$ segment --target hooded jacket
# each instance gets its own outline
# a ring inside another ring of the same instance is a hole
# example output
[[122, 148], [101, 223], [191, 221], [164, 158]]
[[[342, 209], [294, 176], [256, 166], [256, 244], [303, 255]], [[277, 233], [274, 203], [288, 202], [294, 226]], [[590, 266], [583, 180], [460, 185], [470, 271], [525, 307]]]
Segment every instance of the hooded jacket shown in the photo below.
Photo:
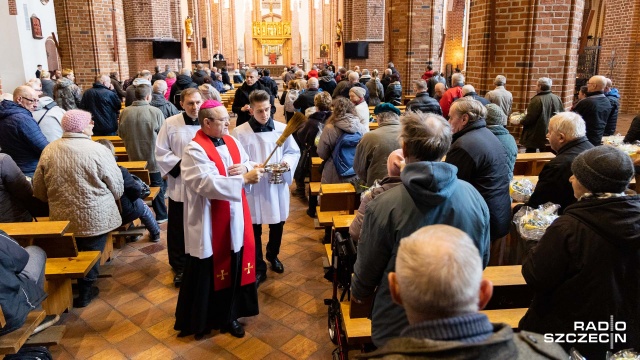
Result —
[[330, 76], [324, 76], [319, 78], [319, 88], [329, 93], [330, 94], [332, 94], [335, 89], [337, 85], [337, 84], [334, 79]]
[[28, 314], [37, 308], [47, 296], [43, 289], [39, 287], [36, 282], [18, 274], [23, 271], [29, 259], [29, 253], [3, 231], [0, 229], [0, 277], [2, 280], [0, 283], [0, 306], [4, 309], [3, 313], [6, 321], [6, 325], [0, 329], [0, 336], [19, 328], [24, 324]]
[[401, 126], [399, 120], [391, 118], [379, 124], [379, 128], [364, 134], [356, 149], [354, 161], [354, 169], [359, 178], [366, 182], [367, 187], [372, 186], [375, 180], [384, 178], [388, 175], [387, 162], [390, 153], [401, 148], [399, 141], [399, 137], [401, 130]]
[[318, 155], [324, 160], [324, 166], [321, 181], [323, 183], [341, 183], [348, 182], [357, 175], [347, 177], [342, 177], [338, 174], [333, 161], [333, 151], [339, 138], [344, 132], [352, 134], [362, 131], [360, 120], [357, 115], [347, 113], [340, 117], [336, 117], [333, 122], [325, 125], [317, 146]]
[[38, 108], [31, 114], [49, 143], [62, 137], [63, 131], [61, 125], [62, 118], [66, 111], [59, 107], [55, 101], [51, 97], [44, 96], [39, 99]]
[[85, 91], [80, 106], [80, 108], [91, 113], [94, 124], [93, 132], [97, 135], [103, 135], [115, 133], [118, 128], [118, 117], [121, 106], [121, 102], [118, 96], [112, 91], [100, 83], [94, 83], [92, 88]]
[[243, 111], [241, 110], [245, 105], [250, 104], [249, 97], [252, 91], [259, 90], [263, 90], [270, 94], [271, 114], [271, 118], [275, 114], [276, 108], [274, 102], [274, 97], [270, 90], [258, 81], [256, 81], [253, 86], [249, 86], [246, 82], [239, 88], [237, 89], [232, 106], [232, 111], [237, 114], [236, 127], [241, 125], [246, 122], [251, 118], [249, 111]]
[[54, 98], [58, 105], [66, 111], [79, 108], [81, 102], [82, 96], [80, 88], [69, 79], [65, 77], [61, 77], [63, 78], [58, 79], [55, 85], [53, 90]]
[[507, 153], [498, 139], [488, 130], [484, 119], [479, 119], [453, 135], [451, 147], [446, 157], [446, 162], [457, 166], [459, 179], [467, 181], [477, 189], [488, 205], [491, 218], [491, 241], [506, 235], [509, 231], [511, 216], [511, 199], [509, 193], [510, 172], [507, 161]]
[[398, 246], [401, 240], [423, 226], [434, 224], [443, 224], [450, 225], [466, 232], [473, 240], [483, 260], [483, 266], [487, 266], [489, 259], [489, 211], [480, 194], [468, 183], [458, 179], [456, 167], [448, 163], [423, 161], [407, 164], [401, 174], [402, 184], [386, 191], [368, 204], [365, 213], [351, 287], [352, 295], [358, 299], [364, 299], [372, 295], [377, 286], [372, 313], [372, 341], [378, 348], [391, 338], [397, 337], [408, 324], [404, 309], [392, 301], [389, 290], [388, 277], [389, 272], [395, 271], [395, 263]]
[[[602, 321], [609, 323], [611, 315], [615, 321], [626, 321], [626, 343], [614, 343], [615, 351], [630, 348], [640, 344], [640, 273], [640, 232], [637, 227], [640, 222], [640, 198], [636, 195], [602, 199], [586, 198], [566, 208], [564, 214], [554, 221], [537, 244], [528, 252], [523, 262], [522, 273], [528, 285], [534, 292], [534, 298], [528, 311], [520, 322], [520, 329], [544, 333], [576, 333], [573, 321]], [[605, 350], [609, 350], [609, 343], [593, 344], [560, 344], [566, 348], [573, 345], [588, 359], [604, 358]]]
[[390, 103], [397, 106], [402, 104], [402, 87], [399, 81], [395, 81], [397, 82], [390, 83], [388, 87], [386, 88], [385, 93], [385, 102]]
[[179, 94], [180, 94], [182, 90], [189, 88], [197, 88], [198, 85], [192, 81], [191, 77], [184, 75], [178, 75], [174, 84], [172, 85], [169, 98], [169, 101], [173, 103], [175, 107], [179, 110], [183, 110], [180, 104], [180, 98]]
[[407, 111], [419, 111], [425, 113], [431, 113], [435, 114], [442, 115], [442, 110], [438, 101], [429, 96], [428, 92], [424, 91], [416, 94], [415, 98], [409, 101], [406, 106]]
[[555, 158], [545, 164], [539, 175], [535, 189], [527, 204], [529, 206], [535, 208], [548, 202], [560, 205], [559, 214], [563, 214], [566, 208], [570, 205], [576, 202], [573, 189], [569, 179], [573, 174], [571, 169], [571, 165], [574, 159], [581, 153], [594, 147], [586, 137], [581, 137], [566, 144], [558, 151]]
[[601, 92], [590, 92], [586, 94], [588, 97], [578, 102], [574, 107], [573, 111], [581, 115], [585, 122], [587, 134], [586, 135], [589, 140], [594, 146], [598, 146], [602, 144], [602, 140], [612, 109], [611, 101]]
[[44, 149], [49, 143], [38, 126], [30, 111], [9, 100], [5, 100], [0, 103], [0, 148], [2, 152], [10, 155], [24, 174], [28, 176], [33, 176], [41, 154]]
[[192, 77], [191, 77], [193, 82], [197, 84], [198, 86], [204, 84], [204, 78], [208, 76], [206, 72], [203, 70], [198, 70], [193, 73]]

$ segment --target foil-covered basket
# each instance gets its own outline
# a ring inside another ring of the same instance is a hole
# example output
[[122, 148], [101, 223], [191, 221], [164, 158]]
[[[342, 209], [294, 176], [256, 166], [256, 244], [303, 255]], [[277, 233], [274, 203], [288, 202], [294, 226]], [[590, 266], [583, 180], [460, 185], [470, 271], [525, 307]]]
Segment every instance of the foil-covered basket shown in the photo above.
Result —
[[290, 171], [289, 165], [285, 164], [272, 163], [265, 166], [265, 172], [269, 173], [269, 184], [280, 184], [284, 183], [283, 174], [286, 172]]

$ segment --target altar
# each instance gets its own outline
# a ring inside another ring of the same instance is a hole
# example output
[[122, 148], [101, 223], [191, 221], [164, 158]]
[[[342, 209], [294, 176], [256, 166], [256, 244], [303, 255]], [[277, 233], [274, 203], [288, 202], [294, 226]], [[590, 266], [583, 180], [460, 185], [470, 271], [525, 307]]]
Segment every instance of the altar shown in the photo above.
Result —
[[290, 22], [278, 21], [273, 21], [273, 15], [271, 21], [254, 21], [252, 24], [252, 38], [258, 43], [259, 47], [256, 47], [258, 51], [256, 58], [269, 65], [280, 65], [280, 72], [285, 63], [283, 57], [283, 50], [286, 44], [291, 41], [291, 26]]

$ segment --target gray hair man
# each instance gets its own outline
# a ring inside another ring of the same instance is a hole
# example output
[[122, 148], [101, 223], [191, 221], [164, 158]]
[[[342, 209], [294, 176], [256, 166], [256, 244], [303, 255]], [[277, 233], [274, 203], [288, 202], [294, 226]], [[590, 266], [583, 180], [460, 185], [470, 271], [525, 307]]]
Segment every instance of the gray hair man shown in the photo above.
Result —
[[167, 84], [165, 80], [156, 80], [154, 83], [151, 101], [148, 103], [152, 106], [160, 110], [163, 114], [165, 119], [171, 116], [178, 114], [179, 110], [170, 102], [166, 100], [165, 95], [168, 90]]
[[104, 136], [115, 135], [118, 128], [118, 117], [121, 107], [121, 103], [120, 99], [112, 89], [110, 77], [106, 74], [97, 75], [92, 88], [85, 90], [80, 104], [80, 108], [91, 113], [94, 123], [93, 134], [99, 136]]
[[564, 106], [561, 99], [551, 91], [552, 83], [552, 79], [543, 77], [537, 80], [537, 94], [531, 99], [527, 109], [527, 113], [520, 123], [523, 127], [520, 144], [526, 147], [526, 152], [531, 153], [538, 151], [545, 152], [546, 137], [549, 120], [554, 114], [564, 111]]
[[478, 95], [475, 89], [472, 85], [467, 84], [462, 87], [462, 91], [463, 97], [470, 97], [480, 102], [481, 104], [485, 106], [491, 103], [486, 99]]
[[505, 86], [506, 84], [506, 77], [502, 75], [497, 75], [494, 81], [495, 89], [488, 92], [485, 96], [486, 99], [495, 104], [498, 105], [507, 116], [507, 118], [510, 116], [512, 108], [513, 98], [512, 93], [506, 90]]
[[576, 202], [571, 184], [568, 179], [572, 176], [571, 165], [574, 159], [581, 153], [594, 147], [586, 138], [586, 130], [585, 123], [580, 115], [572, 112], [561, 112], [551, 118], [549, 123], [547, 136], [551, 147], [556, 153], [556, 157], [545, 165], [539, 175], [539, 179], [534, 192], [526, 205], [536, 208], [540, 205], [550, 202], [561, 205], [559, 214], [563, 213], [566, 207]]
[[407, 317], [403, 309], [393, 304], [389, 289], [388, 274], [395, 271], [395, 255], [401, 240], [422, 226], [432, 224], [447, 224], [467, 232], [474, 240], [482, 259], [480, 269], [489, 262], [489, 210], [476, 189], [468, 183], [457, 179], [455, 166], [440, 161], [448, 151], [452, 136], [451, 128], [442, 116], [426, 113], [407, 113], [401, 119], [402, 128], [400, 138], [406, 164], [400, 175], [402, 184], [386, 191], [384, 195], [369, 204], [365, 213], [357, 257], [351, 289], [353, 302], [358, 303], [375, 296], [372, 314], [372, 341], [379, 348], [390, 339], [399, 336], [407, 324]]
[[443, 83], [437, 83], [434, 88], [434, 100], [435, 98], [438, 102], [441, 99], [446, 91], [446, 85]]
[[407, 111], [414, 111], [427, 112], [442, 115], [442, 111], [438, 101], [429, 96], [427, 82], [424, 80], [420, 79], [413, 82], [413, 87], [415, 94], [415, 98], [409, 101], [406, 106]]
[[464, 85], [465, 80], [464, 76], [460, 73], [454, 73], [451, 78], [451, 87], [447, 90], [439, 101], [444, 117], [447, 118], [449, 117], [449, 112], [451, 105], [455, 100], [463, 97], [462, 88]]
[[394, 272], [389, 272], [388, 279], [391, 296], [394, 302], [405, 309], [409, 325], [402, 332], [399, 338], [390, 340], [384, 347], [372, 353], [365, 354], [362, 358], [369, 359], [391, 358], [452, 359], [472, 358], [500, 358], [519, 359], [540, 358], [563, 359], [567, 356], [560, 346], [554, 343], [546, 343], [542, 335], [528, 332], [514, 333], [508, 324], [492, 324], [486, 315], [478, 312], [489, 302], [494, 288], [490, 281], [482, 278], [481, 259], [472, 239], [465, 232], [447, 225], [430, 225], [419, 229], [400, 241]]

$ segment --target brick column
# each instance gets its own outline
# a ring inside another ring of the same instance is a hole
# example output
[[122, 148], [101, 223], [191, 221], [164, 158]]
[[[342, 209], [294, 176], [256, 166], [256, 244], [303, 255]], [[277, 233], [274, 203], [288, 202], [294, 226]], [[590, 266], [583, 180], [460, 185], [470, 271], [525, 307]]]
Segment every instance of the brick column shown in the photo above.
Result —
[[[503, 74], [507, 79], [506, 88], [513, 93], [514, 98], [513, 111], [524, 111], [530, 99], [535, 93], [537, 78], [548, 77], [553, 81], [553, 92], [562, 98], [566, 108], [571, 106], [573, 99], [577, 61], [578, 40], [580, 36], [584, 0], [473, 0], [469, 17], [469, 32], [466, 82], [475, 87], [476, 91], [481, 95], [494, 88], [493, 81], [496, 75]], [[491, 14], [491, 2], [495, 2], [495, 20]], [[492, 49], [492, 32], [493, 39], [494, 55]]]
[[[58, 39], [61, 48], [60, 55], [63, 68], [70, 68], [74, 70], [76, 81], [84, 90], [92, 86], [96, 74], [117, 71], [121, 78], [125, 78], [129, 72], [123, 11], [123, 0], [59, 0], [54, 2], [57, 23]], [[115, 21], [111, 20], [114, 13]]]
[[606, 4], [606, 9], [599, 66], [599, 73], [612, 79], [621, 96], [620, 103], [620, 113], [635, 114], [640, 112], [640, 103], [637, 99], [635, 84], [640, 75], [640, 1], [609, 0]]
[[[168, 59], [153, 59], [152, 40], [157, 39], [164, 38], [181, 41], [181, 37], [174, 37], [176, 31], [172, 31], [175, 23], [185, 26], [179, 22], [174, 20], [173, 17], [179, 17], [179, 13], [174, 13], [165, 10], [176, 7], [170, 0], [150, 0], [146, 2], [136, 1], [124, 1], [124, 24], [126, 28], [127, 52], [130, 70], [129, 75], [134, 77], [137, 72], [144, 70], [150, 70], [152, 73], [155, 66], [159, 66], [163, 69], [165, 65], [170, 65], [173, 71], [178, 70], [178, 60]], [[197, 34], [194, 30], [194, 42], [197, 41]]]
[[385, 13], [384, 1], [378, 0], [346, 0], [345, 5], [346, 9], [344, 27], [346, 29], [344, 42], [361, 40], [360, 41], [369, 41], [369, 55], [368, 59], [345, 59], [345, 66], [349, 69], [353, 69], [357, 64], [361, 70], [366, 68], [371, 71], [376, 68], [380, 70], [385, 68], [384, 47]]

